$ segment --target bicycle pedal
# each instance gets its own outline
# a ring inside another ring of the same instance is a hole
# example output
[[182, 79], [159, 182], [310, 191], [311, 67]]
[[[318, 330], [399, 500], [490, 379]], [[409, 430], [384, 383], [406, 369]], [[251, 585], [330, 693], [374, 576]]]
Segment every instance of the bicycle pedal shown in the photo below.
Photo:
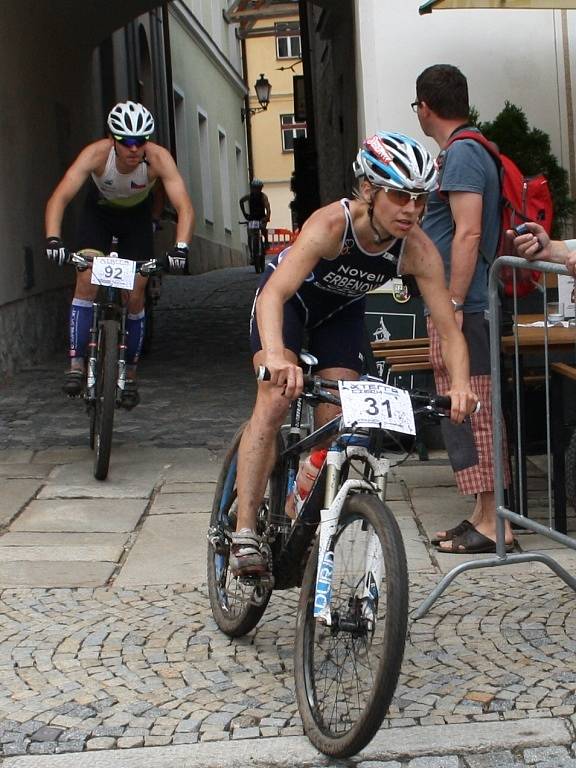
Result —
[[259, 578], [258, 578], [253, 590], [250, 600], [251, 605], [260, 606], [264, 604], [267, 598], [268, 594], [273, 588], [274, 584], [274, 577], [270, 574]]

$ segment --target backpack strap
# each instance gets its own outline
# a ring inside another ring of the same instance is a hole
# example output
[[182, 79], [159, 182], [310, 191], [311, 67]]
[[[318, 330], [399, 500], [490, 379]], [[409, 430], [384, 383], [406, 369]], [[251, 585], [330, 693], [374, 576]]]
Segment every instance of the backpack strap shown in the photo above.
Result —
[[500, 153], [495, 143], [487, 139], [481, 132], [463, 129], [456, 132], [449, 138], [445, 148], [446, 151], [455, 141], [466, 139], [471, 139], [482, 145], [491, 155], [496, 161], [498, 165], [501, 165]]

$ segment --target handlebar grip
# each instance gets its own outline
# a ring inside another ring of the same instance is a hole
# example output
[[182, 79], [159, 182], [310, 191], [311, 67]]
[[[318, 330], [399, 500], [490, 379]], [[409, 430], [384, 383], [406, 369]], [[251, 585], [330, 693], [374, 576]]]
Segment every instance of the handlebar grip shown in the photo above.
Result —
[[270, 372], [264, 365], [259, 365], [257, 373], [257, 381], [269, 381], [271, 377]]
[[451, 408], [451, 397], [444, 395], [434, 395], [431, 399], [431, 404], [434, 408], [438, 408], [449, 411]]
[[[449, 411], [451, 408], [451, 399], [449, 396], [441, 395], [434, 395], [431, 399], [431, 405], [435, 408], [440, 408]], [[477, 414], [481, 409], [481, 402], [478, 400], [472, 414], [473, 415]]]

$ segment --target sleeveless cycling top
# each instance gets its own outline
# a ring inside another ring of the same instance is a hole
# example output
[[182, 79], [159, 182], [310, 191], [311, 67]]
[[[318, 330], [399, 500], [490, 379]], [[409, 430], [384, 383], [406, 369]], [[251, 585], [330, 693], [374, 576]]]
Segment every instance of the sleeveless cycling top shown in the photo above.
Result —
[[[398, 274], [398, 266], [404, 247], [405, 239], [394, 239], [387, 249], [378, 253], [368, 253], [359, 243], [354, 230], [348, 199], [340, 200], [346, 216], [346, 226], [338, 256], [334, 259], [321, 259], [294, 296], [305, 309], [308, 326], [319, 324], [339, 310], [363, 298], [366, 293], [383, 285]], [[283, 251], [270, 265], [273, 270], [290, 248]]]
[[262, 191], [255, 193], [250, 193], [248, 203], [249, 201], [249, 220], [262, 220], [265, 216], [265, 205]]
[[92, 172], [91, 176], [99, 194], [98, 204], [121, 208], [130, 208], [142, 203], [148, 196], [156, 181], [149, 182], [148, 173], [148, 166], [145, 159], [139, 166], [129, 173], [125, 174], [119, 172], [116, 166], [116, 157], [113, 145], [108, 156], [104, 172], [100, 177]]

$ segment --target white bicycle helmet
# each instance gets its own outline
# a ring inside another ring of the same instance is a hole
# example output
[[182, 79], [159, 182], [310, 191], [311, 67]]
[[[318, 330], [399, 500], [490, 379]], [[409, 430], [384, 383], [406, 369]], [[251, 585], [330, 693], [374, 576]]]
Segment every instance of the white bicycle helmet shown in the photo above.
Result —
[[120, 137], [137, 137], [148, 138], [154, 130], [154, 120], [148, 109], [141, 104], [128, 101], [124, 103], [117, 103], [109, 113], [107, 122], [112, 135]]
[[379, 131], [362, 143], [353, 166], [356, 178], [364, 177], [373, 185], [420, 192], [429, 192], [437, 188], [438, 176], [437, 165], [427, 149], [414, 139], [399, 133]]

